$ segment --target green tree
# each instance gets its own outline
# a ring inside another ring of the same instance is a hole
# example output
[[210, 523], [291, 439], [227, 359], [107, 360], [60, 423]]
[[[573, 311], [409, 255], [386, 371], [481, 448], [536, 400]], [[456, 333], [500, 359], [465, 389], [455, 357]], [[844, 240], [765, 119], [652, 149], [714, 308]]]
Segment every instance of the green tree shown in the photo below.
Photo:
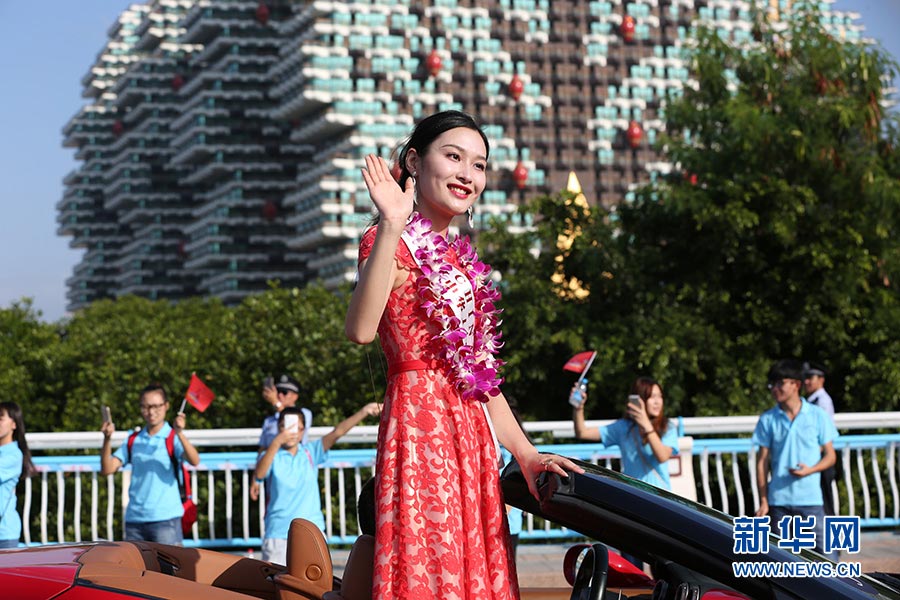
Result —
[[[755, 394], [771, 359], [789, 356], [815, 358], [831, 366], [830, 386], [845, 410], [889, 409], [900, 401], [897, 337], [884, 334], [900, 330], [900, 305], [897, 293], [900, 214], [895, 122], [882, 116], [883, 85], [880, 75], [895, 72], [895, 64], [878, 48], [839, 41], [825, 31], [815, 10], [800, 13], [787, 31], [778, 34], [760, 27], [758, 44], [748, 50], [729, 45], [712, 32], [703, 32], [693, 56], [693, 69], [700, 84], [667, 110], [669, 135], [660, 142], [682, 172], [644, 190], [639, 201], [620, 210], [622, 227], [640, 259], [634, 278], [644, 288], [663, 286], [657, 302], [676, 306], [686, 324], [696, 324], [707, 340], [693, 367], [685, 363], [679, 383], [691, 399], [692, 412], [705, 413], [707, 408], [750, 413], [771, 402], [765, 394]], [[692, 349], [691, 338], [677, 328], [679, 346]], [[759, 399], [748, 407], [747, 398]]]
[[240, 385], [245, 398], [259, 399], [262, 380], [267, 375], [277, 376], [281, 372], [292, 374], [302, 384], [300, 404], [308, 406], [315, 412], [315, 424], [334, 424], [368, 402], [383, 398], [385, 370], [382, 366], [381, 349], [375, 344], [360, 346], [349, 341], [344, 332], [344, 320], [349, 301], [348, 290], [330, 291], [319, 285], [313, 285], [301, 290], [274, 288], [265, 293], [247, 298], [234, 312], [236, 327], [236, 345], [231, 349], [236, 359], [236, 365], [243, 378]]
[[[575, 202], [572, 194], [564, 193], [554, 196], [538, 197], [521, 210], [539, 216], [533, 230], [513, 234], [498, 221], [480, 236], [479, 243], [484, 248], [483, 257], [496, 270], [502, 295], [502, 327], [504, 346], [500, 356], [507, 363], [502, 372], [505, 378], [504, 393], [514, 396], [527, 416], [536, 419], [557, 419], [568, 415], [567, 393], [576, 375], [562, 370], [562, 366], [574, 353], [589, 349], [598, 349], [599, 355], [591, 370], [591, 379], [606, 398], [616, 387], [627, 390], [628, 369], [622, 350], [624, 340], [609, 337], [627, 337], [627, 332], [617, 327], [621, 324], [609, 314], [598, 320], [590, 318], [592, 307], [602, 305], [618, 311], [616, 299], [618, 281], [613, 281], [612, 273], [621, 262], [618, 245], [614, 241], [615, 232], [602, 209], [585, 209]], [[567, 284], [573, 279], [589, 291], [587, 298], [578, 298]], [[571, 238], [572, 244], [563, 251], [559, 246], [560, 237]], [[565, 284], [553, 282], [553, 275], [561, 268]]]
[[59, 326], [42, 322], [39, 313], [33, 309], [31, 300], [14, 303], [7, 309], [0, 309], [0, 400], [18, 402], [28, 416], [26, 426], [32, 430], [36, 423], [55, 422], [59, 414], [57, 404], [62, 395], [62, 387], [55, 376], [59, 366]]
[[137, 394], [149, 382], [160, 382], [168, 391], [173, 409], [177, 409], [194, 371], [217, 395], [212, 405], [204, 414], [187, 407], [190, 428], [255, 427], [271, 409], [260, 396], [263, 377], [284, 372], [294, 375], [301, 383], [301, 403], [314, 409], [316, 425], [336, 422], [365, 403], [383, 396], [385, 376], [380, 349], [375, 345], [364, 347], [348, 342], [342, 329], [349, 296], [346, 288], [333, 293], [316, 284], [302, 290], [273, 287], [268, 291], [248, 298], [236, 307], [226, 307], [216, 299], [190, 299], [179, 302], [155, 301], [131, 296], [95, 302], [60, 324], [43, 323], [27, 301], [0, 311], [0, 395], [23, 404], [30, 431], [57, 431], [99, 428], [101, 405], [109, 405], [120, 430], [141, 424]]
[[[770, 362], [783, 356], [818, 359], [833, 369], [828, 382], [841, 410], [890, 410], [900, 406], [900, 298], [896, 289], [900, 272], [900, 165], [895, 117], [882, 114], [883, 86], [880, 74], [892, 74], [896, 67], [879, 48], [842, 42], [825, 33], [815, 12], [807, 12], [779, 35], [760, 27], [757, 42], [752, 48], [736, 48], [710, 32], [701, 32], [691, 58], [699, 85], [666, 108], [669, 134], [660, 142], [677, 172], [641, 189], [636, 200], [608, 213], [603, 209], [575, 210], [565, 195], [537, 200], [528, 208], [542, 219], [533, 232], [516, 240], [505, 232], [484, 236], [488, 259], [503, 272], [505, 355], [513, 369], [507, 386], [524, 395], [529, 413], [546, 418], [568, 416], [564, 398], [573, 377], [558, 372], [568, 353], [593, 347], [601, 353], [592, 372], [591, 404], [601, 406], [594, 414], [614, 417], [634, 375], [649, 373], [664, 382], [671, 415], [753, 414], [772, 403], [762, 384]], [[561, 298], [550, 282], [556, 263], [558, 236], [581, 230], [561, 262], [566, 280], [575, 276], [591, 291], [586, 299]]]
[[174, 409], [178, 408], [193, 371], [217, 392], [216, 403], [204, 414], [189, 414], [189, 427], [222, 426], [222, 416], [237, 409], [239, 418], [241, 405], [232, 403], [230, 387], [234, 377], [230, 350], [233, 346], [233, 328], [229, 326], [231, 312], [217, 300], [192, 299], [174, 303], [128, 296], [114, 300], [97, 301], [76, 314], [66, 325], [62, 341], [63, 366], [58, 375], [65, 384], [60, 429], [71, 430], [99, 427], [101, 404], [109, 405], [118, 428], [122, 429], [141, 424], [137, 394], [149, 382], [158, 382], [167, 389]]

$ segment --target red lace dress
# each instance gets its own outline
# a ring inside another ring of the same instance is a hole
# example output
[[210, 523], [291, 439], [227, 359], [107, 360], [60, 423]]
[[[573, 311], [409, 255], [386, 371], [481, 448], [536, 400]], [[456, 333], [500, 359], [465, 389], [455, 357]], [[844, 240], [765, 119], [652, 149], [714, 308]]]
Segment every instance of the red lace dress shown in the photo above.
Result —
[[[373, 597], [380, 600], [403, 599], [495, 599], [518, 598], [518, 585], [500, 488], [497, 458], [492, 433], [479, 401], [463, 401], [445, 371], [435, 362], [434, 330], [420, 306], [414, 283], [419, 270], [405, 242], [400, 241], [395, 259], [399, 267], [411, 271], [404, 285], [391, 293], [377, 332], [389, 366], [385, 403], [379, 429], [376, 463], [376, 537]], [[360, 261], [368, 257], [377, 231], [373, 227], [364, 235], [360, 248]], [[447, 258], [455, 267], [459, 265], [451, 248]]]

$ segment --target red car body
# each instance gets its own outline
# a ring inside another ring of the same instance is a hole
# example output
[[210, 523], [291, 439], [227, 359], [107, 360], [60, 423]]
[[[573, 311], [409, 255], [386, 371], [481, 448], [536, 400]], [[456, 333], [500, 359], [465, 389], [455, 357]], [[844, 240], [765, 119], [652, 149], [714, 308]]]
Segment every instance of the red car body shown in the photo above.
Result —
[[203, 598], [235, 600], [243, 598], [276, 598], [275, 576], [284, 573], [285, 568], [261, 561], [214, 551], [184, 548], [144, 542], [100, 542], [84, 544], [55, 545], [0, 551], [0, 597], [27, 600], [107, 600], [129, 598]]

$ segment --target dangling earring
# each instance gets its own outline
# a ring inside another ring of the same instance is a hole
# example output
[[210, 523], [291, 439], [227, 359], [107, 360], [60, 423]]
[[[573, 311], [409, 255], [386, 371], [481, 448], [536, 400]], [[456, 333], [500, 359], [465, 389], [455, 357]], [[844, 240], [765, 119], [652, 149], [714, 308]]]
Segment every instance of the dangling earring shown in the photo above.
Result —
[[416, 207], [418, 202], [418, 197], [417, 182], [415, 176], [415, 174], [412, 174], [411, 177], [413, 184], [413, 201], [414, 207]]
[[467, 219], [468, 225], [470, 229], [474, 230], [475, 226], [474, 225], [474, 209], [471, 205], [467, 210]]

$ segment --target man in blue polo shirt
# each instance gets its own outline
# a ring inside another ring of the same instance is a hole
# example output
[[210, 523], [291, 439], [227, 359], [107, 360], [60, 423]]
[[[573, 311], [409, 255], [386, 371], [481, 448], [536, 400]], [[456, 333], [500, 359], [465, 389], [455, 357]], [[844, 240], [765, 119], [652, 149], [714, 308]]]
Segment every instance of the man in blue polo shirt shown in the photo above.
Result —
[[[295, 518], [305, 518], [325, 530], [325, 525], [318, 482], [318, 466], [325, 462], [328, 452], [335, 442], [343, 436], [366, 417], [380, 414], [380, 404], [370, 403], [340, 423], [324, 437], [309, 443], [301, 443], [305, 428], [301, 410], [295, 407], [284, 408], [279, 415], [279, 431], [257, 463], [255, 474], [257, 481], [265, 481], [270, 495], [265, 516], [265, 536], [263, 542], [263, 560], [280, 564], [286, 564], [287, 537], [291, 521]], [[292, 416], [296, 418], [296, 425], [292, 427], [285, 426], [286, 419]]]
[[[183, 513], [183, 505], [173, 465], [166, 446], [166, 439], [173, 428], [165, 421], [169, 405], [165, 391], [160, 385], [153, 384], [144, 388], [140, 395], [140, 409], [146, 425], [137, 435], [129, 451], [127, 440], [113, 455], [110, 441], [115, 429], [112, 421], [105, 422], [101, 430], [104, 436], [101, 452], [101, 474], [110, 475], [130, 462], [132, 466], [132, 475], [129, 489], [129, 501], [125, 515], [125, 539], [150, 541], [173, 545], [181, 545], [183, 540], [181, 520]], [[196, 466], [200, 461], [198, 452], [184, 434], [185, 413], [179, 413], [174, 420], [174, 457], [176, 462], [184, 460]]]
[[752, 443], [759, 448], [757, 459], [757, 483], [760, 495], [760, 506], [755, 516], [769, 515], [772, 531], [779, 534], [779, 521], [785, 516], [815, 517], [816, 551], [823, 553], [824, 545], [823, 528], [825, 516], [819, 474], [835, 464], [836, 457], [832, 442], [839, 435], [828, 414], [820, 408], [800, 398], [803, 375], [802, 363], [792, 360], [783, 360], [774, 364], [768, 373], [768, 386], [777, 405], [761, 415], [753, 434]]

